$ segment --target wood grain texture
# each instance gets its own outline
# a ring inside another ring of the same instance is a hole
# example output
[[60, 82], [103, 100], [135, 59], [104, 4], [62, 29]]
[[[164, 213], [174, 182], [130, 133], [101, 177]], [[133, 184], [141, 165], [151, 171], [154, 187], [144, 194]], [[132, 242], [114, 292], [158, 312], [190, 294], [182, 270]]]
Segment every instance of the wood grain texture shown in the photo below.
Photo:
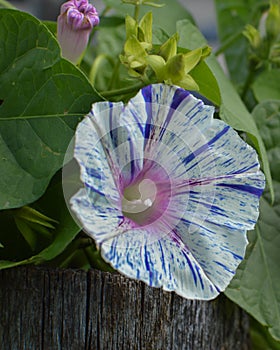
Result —
[[145, 350], [248, 350], [248, 319], [245, 313], [222, 297], [210, 302], [186, 300], [174, 294], [151, 288], [138, 281], [131, 280], [118, 274], [112, 274], [94, 270], [88, 272], [76, 270], [64, 270], [29, 267], [22, 267], [13, 269], [0, 271], [0, 350], [54, 350], [58, 349], [69, 350], [128, 350], [132, 349]]

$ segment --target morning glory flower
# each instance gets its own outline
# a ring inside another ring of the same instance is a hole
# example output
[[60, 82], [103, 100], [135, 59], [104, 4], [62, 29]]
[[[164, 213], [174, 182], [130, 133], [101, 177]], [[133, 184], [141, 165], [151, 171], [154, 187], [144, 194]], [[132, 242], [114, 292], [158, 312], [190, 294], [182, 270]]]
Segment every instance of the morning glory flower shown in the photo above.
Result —
[[265, 185], [264, 176], [260, 170], [256, 152], [240, 138], [236, 131], [222, 121], [213, 118], [214, 108], [205, 104], [184, 89], [163, 84], [155, 84], [144, 88], [124, 106], [122, 102], [101, 102], [93, 104], [91, 111], [77, 127], [75, 143], [75, 156], [80, 166], [83, 186], [71, 199], [72, 209], [88, 234], [93, 237], [104, 259], [120, 272], [129, 277], [141, 280], [153, 287], [161, 287], [167, 291], [174, 291], [181, 296], [192, 299], [213, 299], [227, 287], [244, 255], [247, 243], [246, 232], [254, 227], [258, 216], [259, 199]]
[[57, 20], [57, 38], [60, 44], [62, 51], [62, 56], [76, 64], [79, 60], [79, 59], [86, 47], [89, 39], [89, 36], [93, 28], [99, 24], [99, 18], [95, 7], [88, 3], [88, 0], [71, 0], [61, 5], [60, 14]]

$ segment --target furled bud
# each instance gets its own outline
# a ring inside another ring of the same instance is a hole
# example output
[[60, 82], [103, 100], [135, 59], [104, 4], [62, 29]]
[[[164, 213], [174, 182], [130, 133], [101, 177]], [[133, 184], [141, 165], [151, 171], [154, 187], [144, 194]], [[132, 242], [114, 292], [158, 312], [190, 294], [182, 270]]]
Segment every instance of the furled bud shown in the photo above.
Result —
[[95, 7], [88, 3], [88, 0], [71, 0], [61, 5], [60, 14], [57, 20], [57, 38], [60, 44], [62, 51], [62, 56], [76, 64], [88, 44], [89, 36], [93, 28], [99, 24], [99, 18]]
[[254, 27], [252, 25], [248, 24], [245, 28], [243, 32], [243, 35], [247, 38], [250, 43], [252, 47], [252, 48], [256, 49], [260, 47], [261, 43], [261, 36], [259, 30], [258, 30]]
[[266, 32], [268, 37], [273, 38], [271, 39], [277, 38], [280, 33], [280, 1], [278, 0], [274, 0], [270, 2], [270, 7], [266, 21]]

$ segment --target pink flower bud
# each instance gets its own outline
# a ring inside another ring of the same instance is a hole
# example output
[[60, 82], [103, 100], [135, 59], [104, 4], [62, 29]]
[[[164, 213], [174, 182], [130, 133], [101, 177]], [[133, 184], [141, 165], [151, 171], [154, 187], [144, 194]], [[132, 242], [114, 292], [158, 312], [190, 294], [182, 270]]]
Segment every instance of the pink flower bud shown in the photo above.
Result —
[[85, 49], [88, 43], [90, 33], [93, 28], [99, 24], [99, 18], [95, 7], [88, 3], [88, 0], [71, 0], [61, 5], [60, 14], [57, 20], [57, 38], [60, 44], [62, 51], [62, 56], [74, 63], [78, 62], [81, 55]]

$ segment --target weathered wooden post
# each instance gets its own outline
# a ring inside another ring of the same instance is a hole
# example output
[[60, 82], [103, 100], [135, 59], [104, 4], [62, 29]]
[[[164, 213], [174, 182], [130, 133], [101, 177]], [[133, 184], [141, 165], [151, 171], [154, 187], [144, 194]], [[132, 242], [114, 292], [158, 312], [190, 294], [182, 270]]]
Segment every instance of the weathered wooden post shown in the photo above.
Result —
[[0, 323], [0, 350], [54, 350], [58, 349], [69, 350], [122, 350], [138, 349], [157, 350], [186, 350], [243, 350], [248, 349], [248, 320], [246, 314], [235, 306], [229, 305], [223, 296], [211, 302], [186, 300], [174, 294], [151, 288], [140, 282], [128, 279], [119, 274], [114, 274], [93, 270], [88, 272], [77, 270], [64, 270], [28, 267], [0, 271], [0, 298], [1, 302]]

